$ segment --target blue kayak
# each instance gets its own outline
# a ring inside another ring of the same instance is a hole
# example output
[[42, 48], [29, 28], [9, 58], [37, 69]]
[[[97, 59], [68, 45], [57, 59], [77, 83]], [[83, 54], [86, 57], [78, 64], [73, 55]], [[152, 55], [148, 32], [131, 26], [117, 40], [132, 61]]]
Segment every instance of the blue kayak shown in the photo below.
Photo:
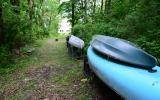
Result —
[[156, 58], [146, 52], [139, 47], [129, 41], [122, 39], [108, 36], [102, 35], [95, 35], [92, 40], [91, 42], [91, 46], [98, 52], [108, 57], [113, 58], [121, 62], [127, 63], [129, 64], [136, 65], [136, 67], [142, 68], [150, 70], [152, 70], [152, 69], [157, 63], [157, 62]]
[[157, 70], [156, 72], [152, 73], [145, 69], [139, 68], [134, 67], [134, 65], [130, 65], [118, 63], [108, 59], [107, 57], [103, 57], [98, 54], [93, 47], [90, 46], [87, 51], [87, 56], [90, 69], [107, 85], [117, 93], [124, 98], [128, 100], [160, 100], [160, 67], [158, 66], [156, 66], [152, 69]]

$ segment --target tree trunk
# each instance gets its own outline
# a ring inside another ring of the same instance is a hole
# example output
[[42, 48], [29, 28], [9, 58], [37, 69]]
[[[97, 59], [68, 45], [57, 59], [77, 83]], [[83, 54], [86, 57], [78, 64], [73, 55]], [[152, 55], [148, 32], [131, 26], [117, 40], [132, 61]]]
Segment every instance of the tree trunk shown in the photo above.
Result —
[[101, 12], [103, 12], [103, 10], [104, 0], [101, 0]]
[[93, 14], [95, 14], [96, 6], [96, 0], [92, 1], [94, 2], [94, 6], [93, 4], [94, 7], [93, 10]]
[[111, 0], [106, 0], [105, 3], [105, 14], [108, 14], [110, 12], [111, 8]]
[[33, 1], [32, 0], [28, 0], [28, 4], [29, 10], [28, 12], [30, 20], [32, 20], [33, 16]]
[[107, 13], [110, 13], [111, 7], [111, 0], [108, 0], [108, 8]]
[[[84, 0], [81, 0], [81, 10], [84, 10]], [[82, 23], [84, 23], [84, 13], [81, 14]]]
[[3, 21], [2, 10], [2, 5], [0, 5], [0, 33], [1, 33], [3, 25]]
[[108, 6], [108, 0], [105, 0], [105, 9], [104, 10], [105, 14], [107, 14]]
[[10, 0], [10, 1], [14, 8], [14, 12], [16, 13], [20, 13], [20, 11], [19, 7], [20, 3], [19, 0]]
[[71, 22], [72, 26], [73, 29], [74, 26], [75, 18], [74, 11], [75, 9], [74, 0], [72, 0], [72, 24]]
[[87, 23], [87, 0], [84, 0], [84, 23]]
[[2, 37], [4, 37], [3, 32], [3, 18], [2, 14], [3, 10], [2, 8], [2, 4], [0, 4], [0, 42], [1, 44], [4, 38]]
[[[84, 8], [84, 0], [81, 0], [81, 10], [85, 9]], [[82, 19], [84, 17], [82, 13]]]

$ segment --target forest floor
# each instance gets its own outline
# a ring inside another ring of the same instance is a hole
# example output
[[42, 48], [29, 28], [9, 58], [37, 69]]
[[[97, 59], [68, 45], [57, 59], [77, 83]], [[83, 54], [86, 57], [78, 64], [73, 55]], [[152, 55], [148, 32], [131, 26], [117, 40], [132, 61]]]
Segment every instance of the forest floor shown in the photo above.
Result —
[[57, 41], [54, 40], [56, 39], [51, 38], [50, 39], [46, 39], [38, 41], [32, 46], [31, 47], [36, 49], [28, 55], [23, 54], [21, 58], [22, 59], [24, 59], [16, 62], [17, 66], [22, 66], [18, 68], [16, 66], [15, 69], [6, 74], [0, 74], [0, 100], [40, 100], [38, 99], [47, 100], [69, 100], [67, 99], [74, 100], [102, 100], [108, 98], [112, 99], [116, 97], [117, 98], [115, 94], [109, 90], [105, 91], [98, 88], [99, 86], [103, 86], [102, 82], [101, 84], [92, 82], [83, 75], [82, 67], [83, 65], [83, 61], [81, 60], [76, 60], [71, 58], [68, 53], [67, 50], [64, 37], [62, 38]]

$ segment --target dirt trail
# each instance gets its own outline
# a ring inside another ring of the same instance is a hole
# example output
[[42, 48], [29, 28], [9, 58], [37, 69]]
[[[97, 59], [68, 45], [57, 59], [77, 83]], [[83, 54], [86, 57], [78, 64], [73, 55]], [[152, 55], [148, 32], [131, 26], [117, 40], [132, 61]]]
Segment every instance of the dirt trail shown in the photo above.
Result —
[[[41, 46], [36, 48], [32, 55], [30, 56], [28, 64], [24, 68], [16, 70], [16, 71], [8, 75], [4, 76], [0, 76], [1, 81], [0, 82], [0, 100], [40, 100], [38, 99], [47, 100], [69, 100], [67, 99], [74, 100], [85, 100], [92, 99], [101, 100], [102, 98], [95, 86], [95, 84], [89, 82], [88, 78], [87, 81], [81, 81], [86, 78], [85, 77], [82, 72], [82, 61], [73, 59], [68, 55], [67, 50], [65, 44], [65, 39], [61, 39], [57, 42], [53, 39], [47, 39], [43, 41]], [[107, 96], [110, 97], [110, 94]]]

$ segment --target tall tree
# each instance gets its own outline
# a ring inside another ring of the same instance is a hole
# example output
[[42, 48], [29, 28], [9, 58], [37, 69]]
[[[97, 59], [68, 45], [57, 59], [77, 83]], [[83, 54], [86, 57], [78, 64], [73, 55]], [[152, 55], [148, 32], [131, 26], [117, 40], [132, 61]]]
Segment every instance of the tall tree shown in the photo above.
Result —
[[2, 35], [3, 26], [3, 22], [2, 9], [2, 2], [0, 5], [0, 44], [3, 38]]
[[29, 13], [29, 15], [30, 21], [32, 19], [33, 15], [33, 5], [34, 1], [32, 0], [28, 0]]
[[108, 14], [110, 12], [111, 8], [111, 0], [108, 0]]
[[84, 0], [84, 22], [87, 23], [87, 0]]
[[71, 4], [72, 2], [72, 27], [74, 27], [75, 21], [75, 4], [74, 0], [72, 0]]
[[101, 0], [101, 12], [103, 12], [104, 0]]
[[108, 0], [105, 0], [105, 8], [104, 11], [106, 15], [108, 11]]
[[[81, 2], [81, 7], [80, 8], [82, 12], [81, 13], [81, 19], [85, 19], [84, 18], [84, 12], [83, 14], [84, 5], [84, 0], [81, 0], [80, 4]], [[84, 20], [82, 20], [82, 21], [83, 21]]]
[[105, 0], [105, 12], [107, 15], [110, 11], [111, 7], [111, 0]]
[[0, 4], [0, 32], [1, 34], [3, 24], [3, 20], [2, 11], [2, 4]]
[[93, 0], [93, 4], [94, 2], [93, 7], [93, 14], [95, 14], [96, 6], [96, 0]]

